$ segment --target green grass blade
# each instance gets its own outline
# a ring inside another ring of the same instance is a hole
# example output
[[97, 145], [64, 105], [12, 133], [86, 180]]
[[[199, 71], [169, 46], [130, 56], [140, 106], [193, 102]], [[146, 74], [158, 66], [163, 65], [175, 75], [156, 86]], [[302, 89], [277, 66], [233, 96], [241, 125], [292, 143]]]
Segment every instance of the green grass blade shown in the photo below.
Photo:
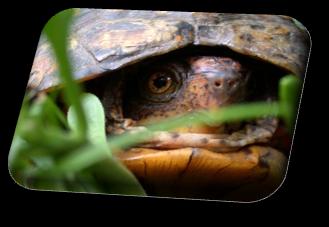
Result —
[[280, 80], [279, 92], [280, 108], [280, 116], [282, 117], [291, 133], [293, 132], [294, 124], [296, 118], [298, 105], [299, 97], [301, 90], [302, 83], [300, 79], [297, 77], [293, 75], [289, 75], [284, 77]]
[[58, 64], [59, 72], [61, 78], [64, 85], [64, 96], [68, 104], [72, 105], [76, 110], [76, 116], [78, 123], [78, 128], [77, 132], [79, 137], [85, 137], [86, 133], [86, 122], [85, 115], [80, 102], [80, 96], [81, 92], [80, 88], [76, 83], [73, 78], [72, 73], [71, 66], [69, 62], [67, 50], [67, 40], [70, 26], [72, 18], [74, 13], [74, 9], [69, 9], [59, 13], [50, 19], [46, 25], [44, 31], [49, 41], [52, 45]]
[[[87, 138], [89, 142], [93, 144], [98, 144], [107, 147], [106, 133], [105, 126], [105, 115], [104, 110], [102, 104], [98, 98], [98, 97], [94, 95], [89, 93], [82, 94], [82, 104], [85, 114], [87, 122]], [[78, 125], [78, 119], [76, 118], [77, 114], [73, 112], [76, 110], [71, 106], [68, 112], [68, 121], [71, 129], [76, 131], [79, 130]]]
[[180, 127], [187, 125], [194, 125], [207, 123], [208, 124], [212, 124], [225, 123], [237, 121], [246, 120], [256, 119], [260, 117], [271, 116], [279, 116], [279, 106], [277, 102], [270, 103], [266, 103], [258, 102], [260, 103], [238, 104], [234, 105], [217, 110], [213, 111], [207, 111], [197, 112], [191, 113], [181, 117], [176, 117], [168, 119], [156, 124], [147, 126], [148, 130], [149, 131], [141, 132], [132, 135], [128, 133], [118, 136], [109, 138], [108, 143], [113, 152], [118, 152], [122, 149], [132, 146], [137, 143], [141, 142], [146, 139], [152, 136], [151, 132], [160, 131], [166, 131], [171, 130], [175, 128]]

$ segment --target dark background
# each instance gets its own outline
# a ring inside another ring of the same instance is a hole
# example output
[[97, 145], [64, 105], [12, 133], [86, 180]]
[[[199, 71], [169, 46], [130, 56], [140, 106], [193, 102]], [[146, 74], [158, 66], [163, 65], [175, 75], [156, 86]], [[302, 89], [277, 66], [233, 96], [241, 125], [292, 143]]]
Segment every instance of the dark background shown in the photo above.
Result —
[[[2, 52], [1, 69], [1, 95], [2, 99], [0, 137], [1, 148], [0, 155], [0, 192], [1, 198], [0, 203], [8, 211], [17, 215], [32, 213], [35, 220], [41, 212], [51, 221], [64, 214], [69, 215], [76, 210], [80, 219], [91, 211], [96, 212], [102, 211], [109, 212], [114, 209], [127, 216], [142, 211], [140, 218], [148, 219], [150, 209], [167, 218], [171, 218], [171, 211], [175, 210], [178, 216], [184, 211], [194, 211], [195, 216], [190, 213], [189, 218], [194, 217], [205, 211], [218, 222], [229, 217], [231, 222], [242, 221], [251, 224], [257, 222], [264, 223], [259, 220], [265, 217], [270, 223], [276, 221], [280, 222], [297, 214], [297, 220], [307, 217], [320, 206], [315, 203], [324, 203], [325, 194], [321, 191], [326, 178], [321, 176], [323, 166], [320, 162], [326, 160], [322, 157], [327, 151], [321, 147], [326, 141], [321, 130], [325, 129], [325, 111], [323, 106], [327, 104], [326, 95], [325, 82], [325, 64], [319, 64], [321, 58], [318, 54], [315, 46], [322, 46], [321, 50], [323, 54], [327, 45], [325, 41], [321, 42], [316, 38], [325, 36], [326, 15], [316, 3], [304, 1], [295, 2], [286, 0], [247, 0], [213, 1], [209, 0], [189, 1], [178, 0], [174, 1], [91, 1], [87, 2], [69, 0], [63, 1], [43, 0], [21, 4], [17, 2], [5, 2], [6, 6], [2, 7], [1, 22]], [[77, 8], [105, 8], [159, 10], [194, 11], [230, 13], [259, 13], [288, 15], [297, 19], [309, 29], [312, 39], [313, 45], [305, 84], [292, 153], [286, 180], [281, 188], [272, 196], [260, 202], [248, 204], [180, 200], [97, 195], [70, 193], [48, 192], [34, 191], [21, 188], [10, 178], [7, 160], [11, 142], [37, 45], [42, 28], [51, 16], [64, 9], [72, 7]], [[243, 216], [235, 212], [242, 211]], [[225, 210], [230, 216], [224, 215]]]

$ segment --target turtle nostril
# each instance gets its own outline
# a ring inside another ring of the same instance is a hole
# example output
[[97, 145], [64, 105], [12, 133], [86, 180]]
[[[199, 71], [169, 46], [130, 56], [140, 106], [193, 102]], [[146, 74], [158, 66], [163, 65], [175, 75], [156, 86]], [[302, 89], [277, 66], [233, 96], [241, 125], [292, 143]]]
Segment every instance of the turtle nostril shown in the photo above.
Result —
[[214, 81], [216, 82], [214, 83], [216, 87], [221, 87], [222, 84], [221, 81], [217, 80], [218, 81]]
[[229, 80], [228, 82], [228, 86], [231, 87], [233, 87], [235, 85], [236, 81], [234, 80]]
[[218, 79], [213, 82], [214, 83], [214, 87], [217, 88], [222, 88], [224, 85], [228, 87], [229, 88], [235, 88], [238, 83], [238, 81], [234, 79], [228, 79], [226, 80]]

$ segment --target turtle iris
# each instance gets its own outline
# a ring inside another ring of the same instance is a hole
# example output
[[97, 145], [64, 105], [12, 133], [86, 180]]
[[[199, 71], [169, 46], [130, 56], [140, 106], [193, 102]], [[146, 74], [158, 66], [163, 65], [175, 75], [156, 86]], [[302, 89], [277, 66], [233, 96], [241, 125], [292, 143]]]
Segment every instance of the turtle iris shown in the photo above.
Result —
[[182, 83], [182, 80], [185, 74], [185, 69], [180, 65], [172, 64], [166, 65], [153, 67], [149, 70], [144, 71], [142, 79], [138, 81], [139, 83], [139, 94], [146, 100], [157, 103], [167, 102], [171, 100], [175, 95], [179, 89]]
[[173, 83], [173, 80], [171, 76], [161, 73], [154, 73], [156, 74], [152, 74], [149, 79], [148, 84], [149, 91], [153, 93], [160, 94], [165, 92], [168, 90], [169, 90]]

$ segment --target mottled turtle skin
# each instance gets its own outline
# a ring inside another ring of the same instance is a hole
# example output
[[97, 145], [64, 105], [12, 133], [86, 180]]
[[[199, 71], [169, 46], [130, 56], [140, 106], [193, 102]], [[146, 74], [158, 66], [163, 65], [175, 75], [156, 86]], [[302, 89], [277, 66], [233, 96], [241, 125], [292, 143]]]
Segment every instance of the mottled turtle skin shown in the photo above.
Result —
[[[249, 80], [257, 69], [257, 64], [245, 63], [244, 58], [274, 67], [282, 73], [260, 71], [264, 81], [290, 73], [300, 77], [304, 76], [309, 48], [309, 37], [305, 28], [292, 18], [285, 16], [183, 12], [116, 10], [78, 9], [75, 14], [69, 37], [69, 55], [72, 62], [74, 78], [79, 81], [89, 81], [93, 79], [102, 79], [107, 82], [99, 88], [106, 113], [108, 133], [122, 133], [122, 131], [141, 128], [146, 124], [199, 109], [210, 109], [245, 101], [251, 88]], [[262, 119], [228, 131], [225, 125], [206, 125], [194, 127], [184, 127], [168, 132], [159, 132], [152, 140], [125, 151], [120, 152], [116, 155], [136, 176], [145, 188], [148, 195], [216, 199], [227, 199], [248, 201], [263, 198], [275, 190], [283, 180], [287, 159], [285, 154], [271, 144], [279, 124], [278, 119]], [[44, 36], [40, 40], [27, 89], [37, 92], [48, 91], [60, 85], [57, 66], [50, 45]], [[188, 76], [177, 79], [177, 92], [172, 95], [158, 95], [145, 89], [143, 83], [147, 84], [163, 68], [175, 68]], [[224, 49], [233, 54], [212, 54], [195, 51], [191, 54], [162, 58], [175, 52], [179, 53], [191, 49], [197, 50], [200, 47]], [[264, 87], [265, 95], [262, 99], [275, 99], [275, 95]], [[183, 59], [187, 67], [177, 64]], [[147, 70], [138, 71], [146, 65]], [[155, 71], [149, 70], [151, 64]]]

